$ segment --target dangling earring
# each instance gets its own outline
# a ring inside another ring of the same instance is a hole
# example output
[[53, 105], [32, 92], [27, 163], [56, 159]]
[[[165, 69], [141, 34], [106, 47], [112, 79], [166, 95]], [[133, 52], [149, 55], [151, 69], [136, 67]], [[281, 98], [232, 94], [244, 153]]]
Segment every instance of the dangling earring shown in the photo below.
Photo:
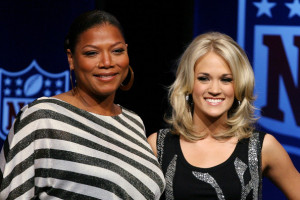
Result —
[[193, 102], [192, 94], [186, 94], [185, 98], [188, 103], [190, 104], [194, 103]]
[[126, 84], [128, 85], [123, 85], [123, 82], [120, 86], [120, 89], [123, 91], [127, 91], [132, 87], [134, 80], [134, 73], [130, 65], [128, 65], [130, 73], [130, 79], [128, 83]]
[[189, 96], [188, 93], [185, 97], [186, 101], [189, 101]]
[[75, 81], [75, 87], [74, 87], [72, 75], [73, 70], [70, 70], [70, 80], [72, 89], [72, 93], [74, 96], [75, 92], [76, 84], [76, 78]]
[[187, 102], [190, 106], [193, 106], [193, 99], [191, 94], [186, 94], [185, 98]]
[[241, 102], [239, 99], [238, 101], [239, 107], [241, 103]]
[[191, 94], [186, 94], [185, 99], [188, 105], [187, 108], [188, 112], [193, 113], [194, 106], [193, 99]]

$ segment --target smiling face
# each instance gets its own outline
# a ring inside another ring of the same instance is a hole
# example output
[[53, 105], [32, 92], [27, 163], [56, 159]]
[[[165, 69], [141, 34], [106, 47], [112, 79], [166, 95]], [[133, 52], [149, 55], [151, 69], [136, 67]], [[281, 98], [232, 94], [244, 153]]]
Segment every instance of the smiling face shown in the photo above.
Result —
[[209, 52], [197, 61], [195, 66], [194, 73], [194, 85], [192, 94], [194, 103], [194, 116], [203, 120], [208, 118], [212, 119], [223, 118], [225, 121], [227, 118], [227, 114], [233, 103], [234, 99], [234, 92], [233, 77], [230, 69], [228, 65], [225, 60], [214, 52]]
[[76, 44], [74, 52], [68, 51], [68, 60], [70, 65], [70, 69], [75, 71], [77, 85], [76, 88], [81, 92], [91, 96], [105, 97], [110, 96], [114, 97], [116, 91], [127, 75], [128, 71], [129, 59], [127, 52], [127, 46], [119, 29], [113, 25], [103, 24], [100, 26], [96, 26], [89, 29], [84, 32], [79, 36], [78, 43]]

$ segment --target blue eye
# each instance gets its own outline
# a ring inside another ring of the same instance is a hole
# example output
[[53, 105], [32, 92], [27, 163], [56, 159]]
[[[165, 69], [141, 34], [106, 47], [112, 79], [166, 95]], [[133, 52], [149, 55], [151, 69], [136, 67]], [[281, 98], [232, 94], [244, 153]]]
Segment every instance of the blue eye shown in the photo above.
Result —
[[222, 78], [221, 81], [226, 82], [232, 82], [233, 79], [231, 78]]
[[208, 81], [210, 79], [206, 76], [201, 76], [197, 78], [199, 81]]

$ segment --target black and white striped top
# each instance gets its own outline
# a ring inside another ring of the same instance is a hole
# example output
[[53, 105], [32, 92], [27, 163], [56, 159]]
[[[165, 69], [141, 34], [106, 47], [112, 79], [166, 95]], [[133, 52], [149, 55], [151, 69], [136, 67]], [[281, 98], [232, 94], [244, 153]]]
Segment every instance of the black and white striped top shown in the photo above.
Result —
[[22, 109], [18, 115], [0, 154], [0, 199], [118, 199], [158, 199], [163, 191], [165, 184], [164, 178], [157, 161], [151, 150], [151, 148], [147, 142], [143, 123], [138, 115], [122, 107], [122, 113], [117, 116], [102, 116], [79, 109], [63, 101], [54, 98], [42, 97]]

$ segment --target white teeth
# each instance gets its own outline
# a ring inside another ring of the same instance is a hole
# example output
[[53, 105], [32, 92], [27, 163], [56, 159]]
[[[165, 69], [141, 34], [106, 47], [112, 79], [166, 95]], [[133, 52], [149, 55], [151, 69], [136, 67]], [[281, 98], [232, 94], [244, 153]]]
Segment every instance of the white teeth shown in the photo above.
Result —
[[112, 77], [114, 75], [100, 75], [97, 77], [103, 78]]
[[219, 103], [223, 101], [222, 99], [204, 99], [208, 102], [213, 103]]

